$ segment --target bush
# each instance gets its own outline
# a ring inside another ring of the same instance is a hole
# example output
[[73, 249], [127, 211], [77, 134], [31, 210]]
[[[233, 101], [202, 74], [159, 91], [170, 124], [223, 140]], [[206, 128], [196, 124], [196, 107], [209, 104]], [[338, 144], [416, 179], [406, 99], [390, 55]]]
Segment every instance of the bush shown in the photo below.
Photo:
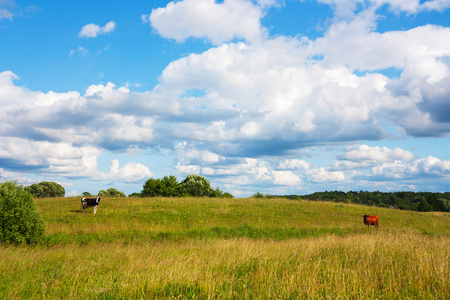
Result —
[[7, 181], [0, 184], [0, 242], [22, 244], [38, 243], [44, 238], [45, 232], [45, 227], [40, 215], [37, 211], [34, 201], [30, 193], [26, 191], [22, 186], [13, 181]]
[[59, 184], [55, 182], [48, 182], [45, 181], [25, 187], [25, 190], [35, 197], [64, 197], [65, 193], [65, 189]]

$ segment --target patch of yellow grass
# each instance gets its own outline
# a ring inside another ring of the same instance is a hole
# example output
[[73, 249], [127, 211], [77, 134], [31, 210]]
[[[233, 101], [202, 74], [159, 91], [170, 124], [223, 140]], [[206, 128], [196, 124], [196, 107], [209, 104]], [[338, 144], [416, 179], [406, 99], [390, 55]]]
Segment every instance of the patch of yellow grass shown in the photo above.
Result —
[[100, 298], [104, 297], [143, 298], [169, 298], [173, 297], [223, 299], [233, 298], [246, 299], [283, 299], [287, 298], [316, 299], [377, 299], [450, 299], [450, 264], [450, 239], [446, 237], [428, 237], [411, 231], [399, 233], [380, 232], [373, 234], [359, 234], [340, 237], [332, 235], [314, 238], [294, 239], [281, 241], [244, 239], [196, 240], [123, 244], [119, 243], [57, 246], [53, 248], [28, 248], [0, 247], [0, 298]]

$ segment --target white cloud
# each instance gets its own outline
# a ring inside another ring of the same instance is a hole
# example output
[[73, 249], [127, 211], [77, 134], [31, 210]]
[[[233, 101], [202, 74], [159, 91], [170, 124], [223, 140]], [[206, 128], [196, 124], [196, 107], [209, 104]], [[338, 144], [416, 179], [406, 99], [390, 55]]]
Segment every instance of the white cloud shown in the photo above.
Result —
[[0, 20], [3, 19], [5, 19], [12, 20], [14, 15], [12, 11], [12, 10], [16, 5], [14, 1], [10, 0], [0, 0]]
[[431, 0], [421, 3], [420, 8], [420, 10], [433, 10], [442, 11], [450, 7], [450, 1], [448, 0]]
[[301, 184], [301, 179], [296, 175], [290, 171], [272, 171], [271, 174], [273, 177], [273, 184], [278, 185], [295, 186]]
[[[176, 2], [170, 2], [166, 7], [153, 10], [149, 17], [151, 24], [158, 32], [161, 36], [174, 39], [181, 42], [190, 37], [201, 38], [207, 38], [214, 44], [218, 44], [235, 39], [244, 39], [248, 41], [255, 41], [261, 38], [264, 31], [261, 27], [260, 20], [263, 14], [260, 8], [254, 5], [250, 1], [240, 0], [227, 0], [217, 4], [215, 0], [184, 0]], [[147, 20], [145, 14], [142, 19]]]
[[266, 8], [265, 9], [272, 7], [279, 7], [277, 8], [284, 6], [285, 2], [285, 0], [256, 0], [257, 4], [262, 8]]
[[386, 5], [391, 10], [395, 12], [403, 12], [407, 14], [416, 14], [422, 11], [429, 11], [434, 10], [441, 11], [449, 7], [450, 7], [450, 1], [446, 0], [431, 0], [427, 1], [409, 0], [372, 0], [368, 1], [364, 0], [317, 0], [320, 2], [328, 4], [334, 9], [335, 16], [342, 19], [347, 18], [352, 18], [357, 13], [362, 10], [371, 10], [374, 12]]
[[89, 50], [81, 46], [80, 46], [76, 49], [72, 49], [69, 53], [69, 55], [70, 57], [76, 54], [80, 55], [78, 56], [83, 56], [85, 57], [89, 55]]
[[154, 137], [153, 123], [153, 119], [144, 117], [140, 118], [133, 116], [124, 116], [117, 114], [112, 114], [107, 116], [99, 121], [107, 124], [107, 126], [99, 126], [99, 135], [105, 138], [106, 142], [110, 142], [106, 140], [109, 139], [113, 141], [135, 142], [144, 141], [151, 141]]
[[12, 20], [13, 15], [12, 12], [6, 9], [2, 8], [0, 8], [0, 19], [7, 19]]
[[[145, 92], [131, 92], [128, 84], [118, 87], [112, 82], [90, 85], [84, 95], [71, 91], [64, 93], [32, 91], [14, 83], [20, 78], [10, 71], [0, 73], [0, 158], [28, 170], [39, 168], [47, 173], [68, 176], [91, 176], [95, 174], [108, 179], [134, 182], [150, 176], [150, 170], [145, 165], [130, 163], [119, 169], [119, 160], [114, 160], [109, 172], [104, 173], [97, 171], [97, 159], [103, 150], [125, 153], [135, 153], [160, 147], [176, 152], [174, 167], [179, 174], [197, 173], [207, 175], [232, 185], [279, 185], [291, 187], [306, 183], [346, 183], [359, 176], [367, 180], [394, 178], [404, 179], [413, 176], [448, 176], [448, 161], [435, 158], [417, 159], [410, 151], [360, 145], [348, 147], [331, 162], [318, 165], [292, 157], [307, 157], [298, 154], [300, 150], [329, 144], [354, 143], [360, 140], [375, 141], [398, 136], [448, 136], [450, 132], [449, 98], [450, 94], [450, 28], [432, 25], [381, 33], [377, 32], [378, 10], [387, 1], [323, 1], [335, 6], [337, 18], [333, 19], [323, 37], [313, 40], [302, 37], [268, 37], [260, 21], [268, 7], [282, 5], [284, 1], [204, 0], [186, 0], [172, 2], [141, 17], [143, 23], [149, 22], [162, 36], [181, 41], [191, 37], [208, 39], [216, 46], [202, 53], [188, 55], [172, 62], [164, 69], [155, 88]], [[417, 13], [425, 9], [442, 9], [448, 6], [448, 1], [389, 1], [390, 9], [408, 13]], [[103, 26], [88, 23], [79, 33], [79, 37], [93, 37], [113, 31], [117, 25], [112, 21]], [[69, 52], [69, 56], [89, 54], [82, 46]], [[386, 76], [385, 69], [395, 69], [399, 75], [395, 77]]]
[[311, 182], [319, 183], [332, 182], [339, 182], [347, 180], [346, 176], [345, 176], [344, 172], [340, 171], [330, 171], [323, 167], [321, 167], [321, 168], [308, 170], [307, 173]]
[[133, 162], [127, 164], [123, 167], [119, 169], [119, 161], [116, 159], [111, 162], [111, 168], [106, 175], [106, 178], [110, 180], [118, 180], [124, 182], [138, 182], [148, 178], [153, 177], [153, 175], [147, 166], [142, 164]]
[[372, 169], [372, 175], [384, 178], [406, 179], [414, 177], [428, 177], [426, 176], [441, 177], [450, 179], [450, 160], [441, 160], [432, 156], [428, 156], [430, 157], [415, 160], [411, 162], [396, 161], [383, 164]]
[[149, 22], [149, 16], [151, 15], [147, 14], [142, 14], [141, 16], [141, 20], [143, 24], [147, 24], [145, 23]]
[[[123, 182], [137, 182], [149, 177], [153, 176], [149, 169], [145, 166], [139, 163], [131, 162], [120, 168], [118, 159], [112, 161], [110, 170], [106, 173], [103, 173], [98, 170], [98, 159], [102, 152], [100, 149], [90, 146], [74, 146], [68, 143], [53, 143], [45, 141], [31, 141], [23, 139], [13, 138], [3, 138], [0, 142], [0, 159], [6, 168], [13, 167], [21, 169], [39, 170], [41, 174], [77, 178], [85, 177], [94, 180], [117, 180]], [[19, 178], [15, 172], [9, 172], [4, 169], [0, 168], [0, 172], [1, 178], [5, 179], [14, 175], [14, 178]]]
[[111, 21], [106, 24], [106, 25], [102, 27], [93, 23], [83, 26], [80, 32], [79, 33], [79, 37], [88, 38], [93, 38], [98, 36], [99, 35], [106, 34], [111, 32], [115, 29], [116, 25], [115, 21]]
[[309, 169], [309, 163], [304, 160], [294, 159], [285, 159], [279, 163], [278, 168], [283, 170], [286, 169], [294, 170], [305, 169]]
[[97, 159], [101, 151], [91, 146], [75, 147], [68, 143], [54, 143], [46, 141], [32, 141], [21, 138], [4, 138], [0, 139], [0, 158], [12, 165], [23, 165], [23, 168], [29, 167], [31, 169], [39, 168], [44, 173], [63, 174], [67, 176], [80, 177], [88, 177], [98, 175], [97, 166]]
[[307, 110], [304, 114], [300, 119], [300, 120], [295, 123], [292, 129], [295, 131], [302, 132], [307, 132], [315, 129], [317, 127], [316, 126], [313, 121], [315, 117], [315, 113], [309, 110]]
[[390, 149], [386, 147], [370, 147], [366, 145], [355, 145], [347, 148], [347, 152], [340, 156], [340, 159], [344, 160], [348, 160], [356, 162], [362, 162], [366, 161], [371, 162], [383, 162], [397, 160], [408, 161], [413, 159], [414, 157], [412, 153], [408, 151], [404, 150], [400, 148]]
[[12, 180], [17, 181], [17, 183], [24, 185], [29, 185], [35, 183], [35, 180], [24, 177], [20, 172], [8, 171], [0, 167], [0, 181], [2, 182], [8, 180]]

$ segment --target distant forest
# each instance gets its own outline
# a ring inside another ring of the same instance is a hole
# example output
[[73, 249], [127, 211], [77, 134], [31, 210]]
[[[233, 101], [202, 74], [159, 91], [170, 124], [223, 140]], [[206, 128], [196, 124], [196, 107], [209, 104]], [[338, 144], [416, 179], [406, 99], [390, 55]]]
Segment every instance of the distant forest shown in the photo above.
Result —
[[441, 193], [433, 192], [382, 192], [352, 191], [348, 192], [336, 191], [327, 191], [323, 192], [318, 192], [307, 195], [294, 195], [276, 196], [294, 200], [301, 199], [316, 201], [324, 201], [350, 203], [392, 208], [407, 210], [420, 211], [424, 212], [429, 211], [437, 211], [450, 212], [450, 192]]

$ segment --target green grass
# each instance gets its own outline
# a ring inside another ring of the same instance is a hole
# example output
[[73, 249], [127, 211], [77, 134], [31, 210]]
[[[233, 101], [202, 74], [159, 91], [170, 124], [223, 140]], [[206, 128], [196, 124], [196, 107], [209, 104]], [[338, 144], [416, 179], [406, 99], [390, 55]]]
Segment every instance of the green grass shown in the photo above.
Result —
[[[177, 299], [438, 299], [450, 299], [450, 213], [421, 213], [345, 204], [272, 199], [146, 198], [106, 198], [102, 200], [96, 215], [81, 212], [80, 198], [36, 199], [37, 206], [47, 226], [47, 241], [41, 245], [24, 247], [0, 246], [0, 299]], [[379, 215], [380, 228], [363, 226], [364, 213]]]

